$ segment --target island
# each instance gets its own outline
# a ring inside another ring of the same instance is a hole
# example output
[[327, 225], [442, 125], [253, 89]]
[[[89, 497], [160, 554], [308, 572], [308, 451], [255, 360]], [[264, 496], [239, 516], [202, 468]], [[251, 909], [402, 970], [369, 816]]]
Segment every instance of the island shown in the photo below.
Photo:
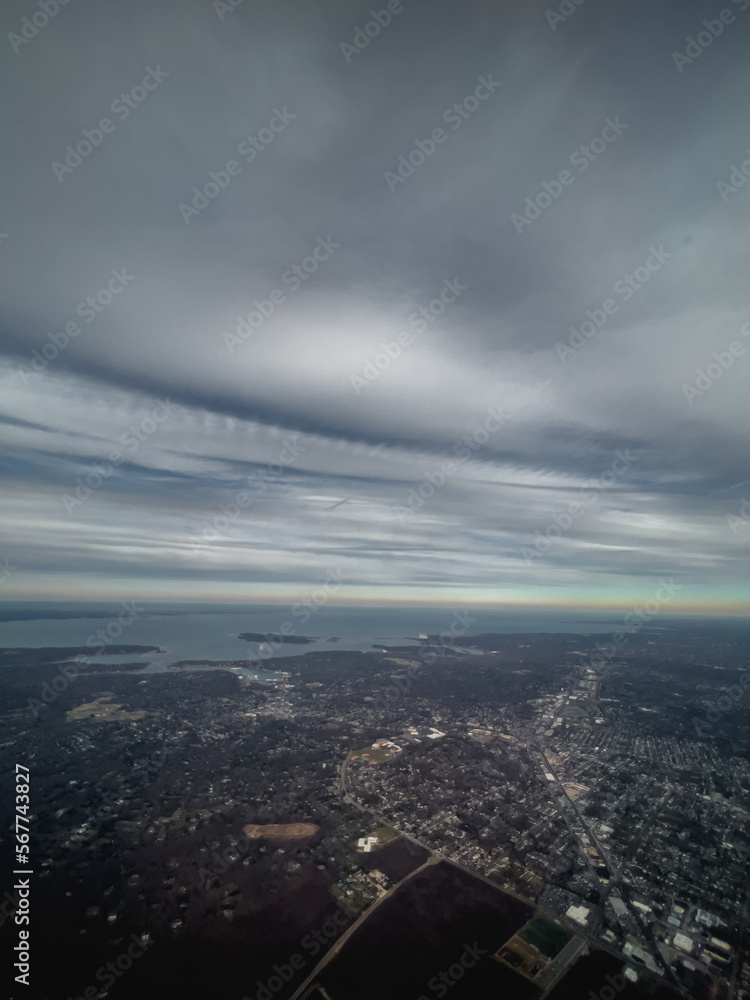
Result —
[[298, 635], [285, 635], [274, 633], [270, 633], [264, 634], [252, 632], [237, 634], [237, 638], [256, 643], [305, 644], [309, 644], [318, 640], [318, 637], [313, 637]]

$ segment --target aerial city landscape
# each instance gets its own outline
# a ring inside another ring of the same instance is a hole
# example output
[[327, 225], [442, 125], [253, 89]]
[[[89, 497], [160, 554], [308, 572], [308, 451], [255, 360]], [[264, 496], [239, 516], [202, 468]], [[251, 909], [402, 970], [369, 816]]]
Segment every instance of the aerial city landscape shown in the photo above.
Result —
[[0, 7], [4, 157], [0, 158], [0, 824], [0, 1000], [750, 1000], [750, 449], [749, 444], [750, 0], [20, 0]]
[[[148, 673], [149, 648], [114, 645], [98, 663], [84, 663], [75, 649], [4, 650], [0, 683], [3, 754], [23, 761], [33, 776], [33, 921], [47, 959], [35, 976], [39, 996], [158, 996], [166, 977], [174, 991], [206, 991], [237, 1000], [275, 997], [346, 998], [443, 996], [450, 983], [452, 996], [605, 997], [612, 981], [622, 996], [728, 998], [750, 996], [747, 859], [750, 854], [750, 729], [748, 720], [750, 629], [742, 622], [668, 619], [630, 634], [472, 634], [461, 612], [447, 618], [445, 631], [366, 652], [297, 653], [293, 648], [264, 665], [274, 673], [261, 681], [247, 667], [258, 660], [183, 665]], [[3, 924], [12, 915], [12, 892], [2, 904]]]

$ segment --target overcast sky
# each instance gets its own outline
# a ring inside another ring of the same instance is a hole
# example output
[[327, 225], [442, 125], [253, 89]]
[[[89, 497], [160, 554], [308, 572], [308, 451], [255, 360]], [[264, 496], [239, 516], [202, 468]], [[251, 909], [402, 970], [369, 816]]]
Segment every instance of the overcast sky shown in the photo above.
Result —
[[672, 606], [735, 610], [748, 595], [750, 520], [747, 414], [750, 326], [747, 241], [750, 210], [747, 58], [750, 0], [708, 6], [696, 0], [601, 2], [394, 0], [276, 0], [65, 3], [12, 0], [2, 8], [5, 157], [0, 222], [2, 420], [6, 494], [2, 510], [3, 599], [154, 597], [274, 600], [304, 593], [338, 573], [340, 600], [621, 604], [650, 598], [669, 577], [681, 588]]

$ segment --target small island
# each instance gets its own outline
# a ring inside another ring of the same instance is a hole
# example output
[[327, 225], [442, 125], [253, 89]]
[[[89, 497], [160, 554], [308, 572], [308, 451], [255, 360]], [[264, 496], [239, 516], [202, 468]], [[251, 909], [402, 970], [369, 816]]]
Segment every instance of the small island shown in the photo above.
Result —
[[[101, 664], [105, 669], [100, 671], [96, 671], [96, 673], [107, 673], [115, 671], [129, 672], [130, 671], [144, 671], [151, 663], [147, 661], [137, 661], [133, 662], [125, 662]], [[94, 672], [88, 670], [89, 676]]]
[[252, 632], [237, 634], [237, 638], [256, 643], [301, 644], [309, 644], [317, 641], [317, 637], [313, 637], [298, 635], [285, 635], [274, 633], [270, 633], [264, 634]]

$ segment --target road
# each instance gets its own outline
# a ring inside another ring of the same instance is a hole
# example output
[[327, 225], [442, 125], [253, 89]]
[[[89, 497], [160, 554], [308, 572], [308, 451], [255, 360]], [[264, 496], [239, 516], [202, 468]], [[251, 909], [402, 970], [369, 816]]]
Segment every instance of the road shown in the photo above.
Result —
[[328, 963], [335, 958], [349, 939], [362, 925], [367, 917], [392, 896], [397, 889], [404, 885], [422, 871], [431, 865], [438, 863], [440, 859], [435, 855], [431, 854], [426, 862], [417, 868], [399, 882], [392, 886], [358, 917], [356, 921], [351, 925], [323, 956], [307, 978], [292, 996], [290, 1000], [299, 1000], [312, 985]]

